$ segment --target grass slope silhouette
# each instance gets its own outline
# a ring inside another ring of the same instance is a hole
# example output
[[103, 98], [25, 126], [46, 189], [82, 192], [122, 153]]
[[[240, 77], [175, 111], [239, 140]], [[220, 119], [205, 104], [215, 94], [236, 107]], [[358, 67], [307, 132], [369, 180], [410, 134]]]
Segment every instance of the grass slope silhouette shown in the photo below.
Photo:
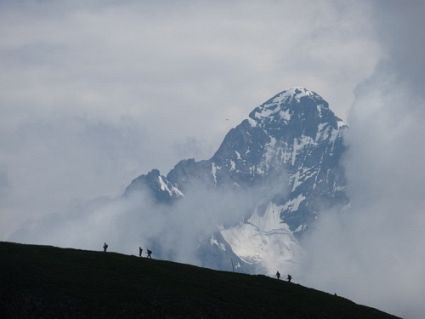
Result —
[[358, 305], [346, 299], [305, 287], [266, 277], [219, 271], [166, 261], [153, 260], [120, 254], [58, 248], [49, 246], [28, 245], [0, 242], [0, 317], [5, 318], [346, 318], [398, 318], [372, 308]]

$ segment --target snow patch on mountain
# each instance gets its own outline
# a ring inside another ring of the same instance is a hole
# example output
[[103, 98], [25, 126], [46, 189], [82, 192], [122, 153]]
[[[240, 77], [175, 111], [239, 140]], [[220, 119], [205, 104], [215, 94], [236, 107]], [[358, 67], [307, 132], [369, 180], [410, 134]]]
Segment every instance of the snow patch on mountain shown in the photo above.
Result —
[[309, 136], [307, 136], [303, 135], [299, 137], [294, 139], [292, 154], [291, 159], [291, 164], [294, 165], [297, 158], [297, 157], [306, 146], [313, 145], [315, 144], [315, 141]]
[[213, 177], [214, 184], [217, 184], [217, 178], [216, 174], [217, 172], [217, 168], [214, 162], [212, 162], [211, 165], [211, 173]]
[[176, 187], [167, 182], [164, 181], [164, 177], [160, 176], [158, 176], [158, 180], [159, 182], [160, 188], [162, 191], [166, 191], [171, 196], [183, 197], [184, 196], [182, 192]]
[[226, 249], [225, 245], [217, 240], [214, 235], [210, 237], [210, 243], [213, 247], [214, 245], [216, 246], [223, 251], [226, 251]]
[[271, 99], [272, 102], [275, 103], [290, 102], [294, 100], [298, 102], [300, 102], [301, 98], [306, 97], [313, 97], [315, 96], [320, 97], [314, 92], [302, 87], [294, 87], [283, 91]]
[[274, 274], [277, 269], [291, 271], [299, 258], [301, 251], [300, 246], [287, 225], [281, 221], [280, 214], [281, 208], [270, 202], [262, 215], [256, 212], [246, 222], [230, 228], [221, 231], [222, 236], [231, 247], [234, 252], [245, 262], [265, 271], [270, 275]]
[[298, 196], [294, 198], [287, 201], [282, 207], [282, 211], [289, 212], [293, 212], [297, 211], [300, 205], [306, 198], [303, 194], [299, 194]]

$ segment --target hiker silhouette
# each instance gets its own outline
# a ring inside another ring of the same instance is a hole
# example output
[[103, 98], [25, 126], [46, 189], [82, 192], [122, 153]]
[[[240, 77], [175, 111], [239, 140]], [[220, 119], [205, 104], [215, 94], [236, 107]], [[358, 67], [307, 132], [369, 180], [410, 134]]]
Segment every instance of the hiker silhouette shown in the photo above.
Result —
[[147, 249], [147, 258], [153, 258], [151, 257], [152, 251], [151, 250]]
[[292, 278], [293, 277], [289, 274], [288, 273], [287, 280], [289, 282], [291, 282]]
[[279, 281], [280, 277], [280, 274], [278, 270], [276, 273], [277, 280], [278, 279]]
[[143, 250], [140, 246], [139, 248], [139, 257], [142, 257], [142, 254]]
[[105, 242], [103, 246], [104, 253], [105, 252], [107, 252], [108, 246], [109, 245]]

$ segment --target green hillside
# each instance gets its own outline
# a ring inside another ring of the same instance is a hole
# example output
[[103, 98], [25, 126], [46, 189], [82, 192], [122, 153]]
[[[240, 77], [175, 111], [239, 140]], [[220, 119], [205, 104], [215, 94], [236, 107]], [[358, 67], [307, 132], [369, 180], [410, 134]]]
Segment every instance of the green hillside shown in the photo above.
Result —
[[353, 318], [397, 318], [372, 308], [358, 305], [346, 299], [312, 289], [263, 276], [256, 276], [217, 271], [188, 265], [118, 254], [59, 248], [47, 246], [26, 245], [0, 242], [0, 318], [9, 318], [342, 318], [346, 319]]

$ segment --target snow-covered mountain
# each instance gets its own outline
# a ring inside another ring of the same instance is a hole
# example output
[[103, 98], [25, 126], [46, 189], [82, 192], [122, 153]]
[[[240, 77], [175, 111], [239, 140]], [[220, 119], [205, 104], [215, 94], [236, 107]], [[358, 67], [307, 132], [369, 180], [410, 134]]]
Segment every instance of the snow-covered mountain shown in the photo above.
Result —
[[216, 268], [222, 268], [223, 258], [230, 258], [243, 268], [252, 270], [260, 268], [272, 274], [278, 264], [281, 269], [290, 269], [300, 253], [299, 238], [311, 227], [321, 210], [346, 204], [348, 200], [344, 190], [345, 182], [344, 173], [340, 161], [344, 151], [343, 134], [347, 126], [331, 111], [327, 102], [316, 93], [304, 88], [292, 88], [281, 92], [253, 110], [246, 119], [228, 132], [216, 153], [208, 160], [197, 161], [190, 159], [181, 161], [165, 176], [154, 170], [133, 180], [126, 190], [125, 196], [145, 188], [158, 203], [170, 205], [179, 200], [184, 200], [185, 193], [193, 182], [200, 182], [212, 188], [218, 188], [230, 185], [236, 189], [255, 189], [268, 184], [267, 195], [253, 207], [252, 213], [239, 223], [226, 227], [217, 226], [217, 233], [211, 234], [209, 242], [200, 244], [199, 254], [204, 265]]

